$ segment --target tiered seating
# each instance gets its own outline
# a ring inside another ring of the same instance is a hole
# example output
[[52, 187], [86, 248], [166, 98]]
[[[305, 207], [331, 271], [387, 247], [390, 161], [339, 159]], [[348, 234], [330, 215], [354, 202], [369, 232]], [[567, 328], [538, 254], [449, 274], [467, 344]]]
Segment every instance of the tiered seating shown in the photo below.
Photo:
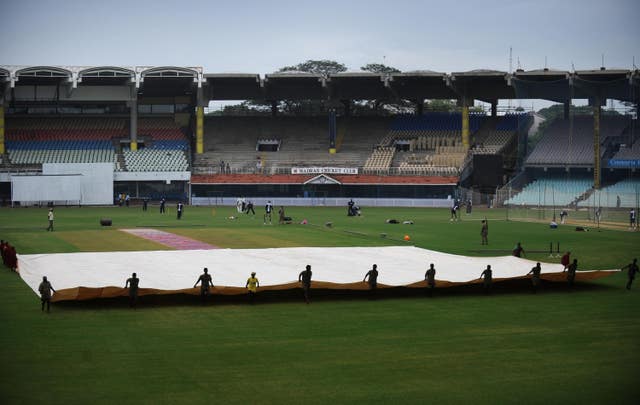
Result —
[[100, 149], [82, 150], [78, 149], [74, 150], [60, 149], [56, 150], [34, 149], [23, 149], [19, 150], [13, 150], [8, 153], [13, 164], [31, 164], [54, 163], [104, 163], [111, 162], [115, 164], [115, 154], [113, 149]]
[[476, 137], [476, 144], [471, 149], [472, 154], [496, 154], [501, 152], [514, 138], [516, 132], [509, 130], [503, 130], [497, 131], [489, 130], [484, 133], [482, 137]]
[[112, 142], [112, 138], [117, 138], [126, 134], [124, 119], [112, 118], [102, 118], [74, 117], [72, 118], [15, 118], [7, 119], [7, 139], [6, 144], [10, 160], [14, 164], [73, 163], [116, 162], [116, 157]]
[[158, 150], [145, 148], [137, 151], [123, 150], [123, 155], [126, 169], [129, 171], [139, 172], [170, 171], [186, 171], [188, 168], [188, 161], [185, 152], [180, 150]]
[[107, 149], [112, 148], [112, 142], [105, 140], [86, 140], [51, 140], [35, 141], [31, 140], [17, 141], [8, 141], [6, 145], [8, 149], [17, 150], [37, 150], [41, 149], [48, 150], [74, 150], [97, 149]]
[[569, 179], [550, 178], [535, 180], [523, 188], [521, 192], [507, 200], [505, 204], [515, 205], [552, 206], [566, 206], [575, 202], [578, 198], [586, 193], [591, 188], [593, 180], [588, 178], [580, 179]]
[[[457, 175], [463, 165], [467, 152], [461, 141], [462, 118], [460, 113], [430, 113], [420, 116], [402, 116], [397, 118], [392, 122], [391, 129], [381, 145], [408, 144], [411, 154], [404, 158], [398, 165], [400, 173], [407, 174], [448, 175]], [[470, 134], [474, 133], [480, 128], [487, 117], [479, 114], [470, 114], [469, 119]]]
[[[557, 120], [553, 122], [535, 148], [526, 160], [526, 165], [531, 166], [569, 165], [580, 166], [593, 166], [593, 116], [576, 116], [571, 120]], [[628, 120], [624, 117], [602, 116], [600, 126], [600, 136], [602, 144], [606, 143], [606, 138], [612, 136], [620, 136], [628, 124]], [[604, 148], [600, 151], [604, 154]]]
[[578, 203], [579, 207], [592, 207], [596, 206], [613, 208], [618, 206], [618, 196], [620, 199], [620, 207], [627, 208], [631, 208], [636, 207], [637, 201], [637, 196], [640, 191], [640, 179], [626, 179], [614, 184], [603, 188], [599, 191], [594, 192], [585, 200]]
[[[445, 154], [434, 154], [430, 152], [418, 152], [412, 153], [399, 163], [399, 173], [409, 175], [420, 175], [443, 176], [458, 175], [460, 171], [456, 168], [460, 166], [459, 157], [452, 156]], [[464, 158], [464, 153], [461, 157]]]
[[138, 131], [139, 135], [150, 135], [155, 140], [179, 140], [186, 139], [184, 134], [178, 125], [170, 118], [140, 118], [138, 121]]
[[390, 168], [395, 152], [395, 147], [382, 147], [377, 147], [366, 161], [364, 165], [364, 169], [365, 173], [376, 172], [376, 171], [387, 170]]
[[636, 160], [640, 159], [640, 139], [638, 139], [630, 146], [625, 147], [621, 147], [618, 152], [614, 155], [612, 159], [629, 160]]
[[173, 150], [181, 150], [185, 151], [189, 149], [189, 143], [187, 138], [178, 125], [170, 118], [141, 118], [138, 122], [138, 136], [151, 142], [146, 142], [146, 149]]
[[521, 130], [526, 126], [532, 121], [532, 116], [526, 113], [508, 113], [501, 117], [497, 124], [495, 129], [498, 131], [517, 131]]
[[189, 143], [186, 136], [172, 118], [140, 118], [138, 122], [138, 136], [145, 141], [144, 148], [132, 152], [126, 145], [122, 152], [124, 164], [121, 170], [140, 172], [171, 171], [185, 171], [189, 169], [188, 158]]
[[[420, 116], [410, 115], [399, 116], [391, 123], [391, 130], [407, 132], [408, 131], [456, 131], [458, 132], [462, 130], [462, 117], [460, 113], [435, 112], [431, 112]], [[469, 114], [469, 129], [471, 133], [477, 131], [486, 117], [484, 114]]]
[[[195, 156], [193, 173], [217, 173], [220, 160], [229, 163], [232, 172], [253, 173], [256, 169], [256, 162], [259, 158], [263, 163], [260, 171], [267, 174], [286, 172], [292, 167], [319, 166], [350, 167], [362, 167], [371, 151], [374, 141], [386, 133], [389, 122], [388, 118], [354, 117], [338, 119], [336, 142], [337, 153], [329, 154], [328, 122], [325, 117], [312, 118], [308, 117], [207, 117], [205, 124], [204, 154]], [[275, 151], [256, 151], [257, 141], [266, 140], [278, 140], [280, 147]]]

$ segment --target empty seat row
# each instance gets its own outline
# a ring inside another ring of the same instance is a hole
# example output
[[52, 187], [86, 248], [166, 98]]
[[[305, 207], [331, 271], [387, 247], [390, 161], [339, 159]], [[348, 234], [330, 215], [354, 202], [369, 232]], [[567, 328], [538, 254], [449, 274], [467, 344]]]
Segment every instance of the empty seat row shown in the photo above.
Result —
[[6, 146], [8, 150], [53, 150], [96, 149], [108, 149], [113, 148], [112, 142], [104, 140], [52, 140], [48, 141], [7, 141]]
[[512, 191], [512, 197], [505, 201], [505, 204], [517, 205], [566, 206], [575, 202], [580, 197], [584, 195], [592, 186], [594, 180], [585, 178], [581, 179], [570, 179], [546, 178], [535, 180], [528, 184], [519, 192]]
[[54, 163], [91, 163], [112, 162], [116, 162], [116, 155], [112, 149], [72, 150], [8, 150], [10, 161], [14, 164], [31, 164]]
[[145, 172], [164, 171], [186, 171], [188, 168], [187, 156], [183, 150], [156, 150], [147, 148], [136, 151], [124, 150], [123, 155], [125, 163], [125, 169], [129, 171]]
[[626, 179], [609, 186], [605, 187], [600, 190], [594, 190], [587, 199], [578, 203], [578, 207], [605, 207], [612, 208], [616, 207], [627, 208], [633, 208], [637, 206], [640, 198], [640, 179]]

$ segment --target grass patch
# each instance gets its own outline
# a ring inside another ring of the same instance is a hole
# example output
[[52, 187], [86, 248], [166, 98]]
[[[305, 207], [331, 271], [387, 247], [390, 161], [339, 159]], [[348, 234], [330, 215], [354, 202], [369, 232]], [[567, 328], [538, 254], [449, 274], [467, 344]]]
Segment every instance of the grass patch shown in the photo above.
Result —
[[[547, 289], [536, 295], [525, 292], [498, 292], [490, 297], [475, 293], [437, 295], [432, 299], [417, 296], [369, 301], [362, 298], [315, 301], [311, 306], [296, 302], [274, 302], [253, 306], [234, 304], [201, 306], [187, 301], [168, 306], [142, 300], [139, 310], [129, 310], [123, 300], [54, 306], [50, 315], [41, 314], [38, 299], [16, 274], [0, 269], [0, 403], [232, 403], [514, 403], [635, 403], [640, 393], [637, 377], [640, 373], [640, 285], [630, 292], [623, 289], [626, 280], [623, 274], [596, 281], [597, 288], [578, 288], [571, 294], [561, 289]], [[551, 231], [545, 224], [504, 221], [504, 211], [477, 211], [452, 224], [445, 209], [365, 209], [363, 217], [347, 218], [342, 208], [291, 208], [286, 211], [298, 222], [306, 218], [312, 225], [263, 225], [261, 216], [227, 220], [233, 209], [187, 207], [184, 219], [135, 208], [83, 208], [56, 209], [56, 232], [46, 233], [46, 209], [0, 209], [0, 238], [10, 240], [20, 253], [167, 249], [159, 245], [115, 230], [120, 227], [153, 226], [219, 246], [243, 248], [297, 246], [380, 246], [400, 243], [405, 233], [416, 246], [462, 254], [494, 255], [491, 249], [510, 250], [518, 240], [529, 250], [545, 249], [551, 241], [573, 251], [583, 268], [617, 268], [640, 254], [640, 234], [614, 230], [580, 233], [567, 226]], [[490, 217], [489, 248], [480, 246], [480, 218]], [[411, 219], [415, 225], [391, 225], [384, 222], [386, 218]], [[98, 218], [112, 217], [114, 228], [100, 228]], [[529, 254], [528, 258], [550, 260], [547, 253]], [[333, 228], [323, 226], [331, 220]]]

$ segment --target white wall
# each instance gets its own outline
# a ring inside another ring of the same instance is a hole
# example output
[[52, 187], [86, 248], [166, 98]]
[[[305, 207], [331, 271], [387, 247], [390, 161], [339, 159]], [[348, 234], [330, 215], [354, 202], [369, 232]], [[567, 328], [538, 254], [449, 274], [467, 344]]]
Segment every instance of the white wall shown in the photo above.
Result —
[[52, 201], [57, 202], [78, 203], [81, 199], [81, 184], [82, 176], [77, 174], [71, 175], [11, 175], [12, 191], [12, 202], [28, 203], [47, 202]]
[[81, 174], [81, 196], [80, 203], [83, 205], [111, 205], [113, 202], [113, 163], [46, 163], [42, 165], [43, 170], [43, 174], [50, 175], [73, 174]]

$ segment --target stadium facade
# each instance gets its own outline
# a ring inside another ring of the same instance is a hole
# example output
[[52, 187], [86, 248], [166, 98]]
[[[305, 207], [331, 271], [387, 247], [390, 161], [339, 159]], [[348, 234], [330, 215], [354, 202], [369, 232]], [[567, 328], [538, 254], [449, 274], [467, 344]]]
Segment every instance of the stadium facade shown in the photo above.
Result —
[[[135, 198], [187, 200], [195, 204], [230, 204], [240, 195], [260, 199], [283, 199], [289, 204], [341, 204], [350, 197], [405, 205], [449, 205], [447, 198], [458, 194], [458, 186], [488, 194], [517, 180], [525, 185], [548, 173], [575, 173], [588, 179], [586, 186], [596, 190], [627, 180], [635, 181], [640, 163], [640, 145], [637, 141], [637, 117], [611, 117], [600, 114], [608, 99], [628, 103], [637, 110], [640, 99], [640, 75], [639, 71], [598, 69], [573, 72], [546, 70], [506, 72], [483, 70], [447, 73], [424, 71], [384, 74], [363, 72], [322, 75], [302, 72], [255, 74], [205, 73], [201, 67], [154, 67], [0, 66], [0, 153], [1, 157], [0, 190], [3, 200], [28, 204], [54, 200], [58, 203], [88, 203], [86, 183], [98, 178], [109, 188], [109, 174], [96, 174], [98, 164], [112, 164], [112, 194], [126, 193]], [[553, 123], [535, 150], [527, 151], [527, 135], [533, 119], [530, 114], [512, 112], [498, 114], [499, 99], [543, 99], [564, 104], [564, 119]], [[205, 115], [205, 109], [211, 101], [254, 100], [268, 112], [261, 116]], [[362, 101], [396, 102], [401, 100], [414, 106], [413, 114], [360, 115], [353, 106]], [[14, 198], [11, 191], [35, 189], [24, 182], [30, 176], [43, 192], [53, 184], [65, 184], [69, 198], [36, 193]], [[424, 111], [425, 99], [457, 100], [459, 111], [443, 113]], [[314, 102], [319, 108], [313, 115], [280, 111], [281, 102]], [[592, 110], [588, 116], [572, 117], [569, 110], [573, 99], [587, 99]], [[491, 104], [490, 113], [473, 112], [475, 99]], [[70, 178], [74, 175], [84, 176], [85, 182]], [[94, 171], [82, 166], [94, 164]], [[587, 191], [577, 197], [588, 198]]]

